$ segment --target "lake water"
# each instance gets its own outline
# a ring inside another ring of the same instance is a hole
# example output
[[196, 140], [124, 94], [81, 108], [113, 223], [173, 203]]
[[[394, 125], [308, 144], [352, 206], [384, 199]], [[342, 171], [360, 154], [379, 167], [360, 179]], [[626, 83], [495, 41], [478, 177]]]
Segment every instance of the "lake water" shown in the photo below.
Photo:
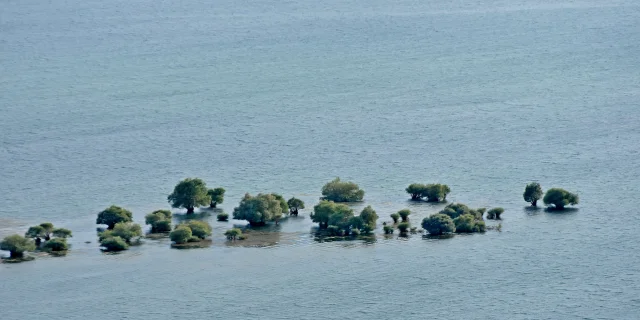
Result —
[[[640, 2], [629, 0], [320, 1], [76, 1], [0, 0], [0, 236], [24, 232], [29, 225], [49, 221], [73, 230], [72, 251], [64, 258], [39, 257], [36, 261], [16, 265], [0, 264], [0, 311], [3, 319], [314, 319], [636, 319], [640, 318], [640, 265], [637, 202], [640, 186]], [[245, 192], [276, 192], [305, 199], [309, 208], [317, 201], [323, 184], [337, 176], [357, 182], [366, 192], [364, 205], [372, 205], [385, 222], [391, 212], [410, 206], [414, 225], [443, 206], [409, 203], [403, 189], [412, 182], [443, 182], [453, 189], [449, 199], [477, 207], [504, 206], [503, 230], [442, 240], [383, 238], [379, 227], [377, 242], [314, 242], [308, 209], [274, 229], [269, 247], [251, 248], [228, 245], [221, 233], [236, 221], [221, 223], [209, 218], [215, 229], [212, 248], [172, 251], [167, 240], [149, 241], [122, 254], [106, 255], [97, 250], [95, 214], [113, 203], [131, 209], [138, 223], [153, 209], [168, 208], [166, 197], [180, 179], [195, 176], [228, 190], [222, 210], [231, 212]], [[580, 194], [579, 209], [561, 214], [527, 210], [521, 192], [529, 181], [539, 181], [545, 189], [559, 186]]]

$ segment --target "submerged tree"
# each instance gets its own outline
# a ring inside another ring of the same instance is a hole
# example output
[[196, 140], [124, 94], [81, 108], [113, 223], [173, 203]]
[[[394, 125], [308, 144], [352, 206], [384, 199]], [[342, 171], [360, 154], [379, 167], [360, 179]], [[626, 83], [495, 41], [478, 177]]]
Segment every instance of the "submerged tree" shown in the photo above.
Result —
[[487, 209], [483, 208], [477, 209], [472, 209], [465, 205], [460, 203], [451, 203], [438, 213], [447, 215], [451, 218], [454, 219], [461, 215], [466, 214], [470, 214], [478, 220], [482, 220], [484, 212]]
[[228, 221], [229, 215], [226, 213], [219, 213], [217, 216], [217, 220], [220, 221]]
[[129, 246], [125, 240], [118, 236], [113, 236], [115, 237], [110, 237], [103, 239], [100, 241], [101, 247], [103, 247], [105, 251], [110, 252], [114, 252], [126, 250], [130, 247]]
[[390, 226], [386, 225], [383, 228], [384, 235], [385, 234], [393, 234], [394, 230], [394, 228]]
[[177, 244], [183, 244], [188, 242], [193, 237], [191, 228], [185, 225], [179, 225], [170, 234], [170, 239]]
[[191, 214], [194, 213], [195, 208], [201, 206], [210, 205], [211, 201], [211, 198], [208, 194], [208, 190], [204, 181], [197, 178], [187, 178], [178, 183], [175, 187], [173, 192], [166, 198], [173, 208], [183, 208], [187, 209], [187, 214]]
[[403, 222], [407, 222], [408, 221], [408, 217], [411, 213], [412, 212], [408, 209], [403, 209], [397, 212], [398, 216], [399, 215]]
[[42, 238], [44, 238], [45, 232], [41, 225], [37, 225], [39, 226], [31, 226], [25, 234], [26, 239], [27, 238], [31, 238], [35, 240], [35, 246], [39, 248], [42, 242]]
[[435, 214], [428, 217], [424, 218], [422, 222], [422, 226], [429, 234], [436, 235], [440, 235], [448, 233], [451, 233], [456, 231], [454, 223], [450, 216], [445, 214]]
[[413, 183], [408, 186], [405, 190], [405, 191], [411, 195], [411, 200], [417, 201], [422, 199], [422, 198], [426, 196], [427, 191], [427, 187], [425, 184]]
[[300, 210], [305, 208], [305, 205], [303, 201], [294, 197], [290, 198], [287, 202], [289, 209], [289, 214], [294, 216], [298, 216]]
[[44, 235], [45, 241], [49, 241], [51, 239], [51, 235], [54, 229], [54, 225], [50, 222], [40, 223], [40, 227], [42, 227]]
[[400, 218], [400, 214], [396, 213], [391, 214], [390, 216], [392, 219], [394, 223], [398, 223], [398, 222]]
[[226, 191], [224, 188], [221, 187], [213, 189], [209, 189], [207, 192], [208, 196], [211, 198], [210, 203], [210, 208], [216, 208], [217, 204], [222, 204], [224, 200], [224, 195]]
[[239, 236], [240, 238], [242, 234], [242, 230], [238, 228], [234, 228], [227, 230], [224, 234], [227, 238], [229, 240], [234, 241], [238, 239]]
[[537, 202], [543, 195], [543, 191], [539, 183], [535, 182], [533, 182], [528, 184], [525, 188], [523, 195], [524, 200], [532, 204], [530, 205], [536, 207], [537, 206]]
[[553, 205], [556, 209], [560, 210], [564, 209], [568, 205], [575, 205], [579, 203], [579, 199], [578, 195], [565, 190], [560, 188], [550, 188], [546, 193], [543, 200], [546, 205]]
[[402, 222], [397, 225], [399, 226], [397, 226], [400, 233], [400, 235], [407, 235], [407, 233], [410, 227], [410, 224], [407, 222]]
[[496, 207], [498, 208], [493, 208], [488, 211], [487, 214], [487, 219], [494, 219], [499, 220], [501, 219], [501, 215], [504, 211], [504, 209], [500, 207]]
[[67, 251], [68, 249], [68, 245], [66, 239], [67, 238], [53, 238], [45, 243], [43, 248], [49, 251], [56, 252]]
[[259, 194], [256, 196], [252, 196], [247, 193], [241, 201], [238, 207], [234, 208], [233, 214], [233, 218], [239, 220], [247, 220], [252, 225], [256, 226], [263, 225], [270, 221], [278, 221], [282, 216], [283, 211], [286, 212], [282, 205], [281, 201], [276, 198], [273, 194]]
[[455, 233], [464, 233], [485, 232], [486, 228], [485, 222], [481, 220], [477, 220], [473, 215], [469, 214], [464, 214], [459, 216], [453, 220], [455, 227]]
[[62, 238], [64, 239], [72, 237], [72, 231], [68, 229], [62, 228], [57, 228], [53, 230], [53, 236], [57, 238]]
[[[289, 213], [289, 207], [288, 203], [281, 194], [273, 193], [271, 194], [280, 202], [281, 212], [281, 213], [285, 214]], [[279, 219], [274, 220], [277, 222], [278, 220]]]
[[151, 233], [158, 233], [167, 232], [171, 231], [172, 213], [168, 210], [156, 210], [151, 213], [145, 216], [145, 224], [151, 226]]
[[31, 251], [35, 250], [35, 246], [34, 242], [29, 239], [16, 234], [5, 237], [0, 243], [0, 250], [10, 251], [10, 258], [22, 258], [25, 251]]
[[99, 234], [99, 237], [101, 244], [105, 238], [106, 239], [116, 237], [123, 239], [127, 244], [130, 244], [132, 239], [142, 237], [142, 230], [141, 225], [130, 222], [121, 222], [116, 224], [112, 230], [107, 230]]
[[427, 184], [426, 187], [426, 191], [424, 195], [427, 199], [428, 202], [442, 202], [446, 201], [447, 195], [451, 192], [450, 188], [446, 185], [442, 184]]
[[363, 226], [358, 228], [358, 229], [362, 229], [366, 226], [372, 230], [375, 229], [377, 220], [379, 218], [376, 212], [371, 206], [366, 206], [361, 212], [359, 217], [361, 218], [364, 224]]
[[204, 221], [191, 220], [182, 225], [184, 225], [190, 228], [193, 236], [203, 240], [212, 235], [212, 228], [208, 223]]
[[352, 182], [342, 182], [339, 177], [334, 179], [323, 186], [322, 190], [323, 200], [327, 200], [337, 202], [357, 202], [362, 201], [364, 195], [364, 191], [360, 189], [358, 185]]
[[[353, 210], [346, 205], [337, 203], [330, 201], [323, 200], [314, 207], [314, 211], [310, 216], [313, 222], [319, 223], [319, 229], [330, 229], [330, 234], [337, 235], [342, 235], [349, 234], [353, 224], [355, 224], [357, 229], [359, 227], [364, 227], [365, 223], [362, 217], [356, 217], [359, 219], [355, 219]], [[336, 230], [333, 233], [331, 230]]]
[[113, 229], [117, 223], [126, 222], [132, 222], [132, 213], [126, 209], [113, 205], [99, 213], [96, 222], [98, 224], [104, 224], [108, 226], [108, 229]]

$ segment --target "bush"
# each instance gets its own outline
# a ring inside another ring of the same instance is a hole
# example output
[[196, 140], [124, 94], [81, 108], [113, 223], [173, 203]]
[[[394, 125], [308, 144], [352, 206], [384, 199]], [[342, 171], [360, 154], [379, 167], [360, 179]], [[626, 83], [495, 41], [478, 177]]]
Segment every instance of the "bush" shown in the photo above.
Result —
[[542, 197], [543, 193], [543, 191], [539, 183], [533, 182], [526, 186], [523, 195], [524, 200], [532, 204], [530, 205], [533, 206], [537, 206], [537, 201]]
[[99, 213], [96, 222], [98, 224], [102, 224], [107, 225], [109, 230], [114, 228], [117, 223], [126, 222], [132, 222], [132, 213], [126, 209], [113, 205]]
[[101, 237], [105, 238], [110, 237], [119, 237], [123, 239], [126, 243], [130, 244], [132, 239], [141, 237], [143, 235], [141, 225], [129, 222], [122, 222], [116, 224], [113, 230], [109, 230], [105, 231]]
[[418, 201], [416, 200], [421, 200], [426, 195], [427, 191], [427, 187], [425, 184], [413, 183], [406, 188], [405, 191], [411, 195], [411, 200]]
[[397, 213], [394, 213], [389, 216], [393, 219], [394, 224], [395, 223], [397, 223], [399, 221], [400, 217], [401, 216]]
[[385, 234], [393, 234], [394, 232], [394, 228], [390, 226], [385, 225], [383, 228], [384, 235]]
[[[259, 194], [254, 197], [247, 193], [241, 201], [238, 207], [234, 208], [233, 215], [233, 219], [246, 220], [252, 225], [263, 225], [270, 221], [277, 221], [282, 217], [282, 213], [287, 211], [286, 208], [283, 208], [282, 203], [274, 194]], [[286, 205], [286, 200], [284, 204]]]
[[475, 229], [475, 217], [470, 214], [465, 214], [458, 217], [453, 220], [455, 227], [455, 232], [458, 233], [473, 233]]
[[408, 209], [404, 209], [397, 212], [398, 216], [399, 215], [403, 222], [407, 222], [408, 221], [408, 217], [411, 213], [412, 212]]
[[446, 201], [446, 196], [450, 193], [450, 189], [447, 185], [441, 184], [429, 184], [427, 185], [426, 186], [426, 192], [424, 195], [427, 199], [428, 202], [435, 202]]
[[400, 233], [401, 234], [406, 234], [408, 231], [410, 227], [410, 224], [407, 222], [402, 222], [397, 225], [399, 226], [397, 226]]
[[546, 205], [553, 205], [556, 209], [560, 210], [564, 209], [568, 205], [575, 205], [579, 203], [579, 198], [577, 194], [572, 193], [560, 188], [550, 188], [546, 193], [543, 200]]
[[22, 258], [25, 251], [32, 251], [36, 249], [34, 242], [31, 240], [22, 236], [16, 234], [5, 237], [0, 243], [0, 250], [5, 250], [10, 252], [10, 258]]
[[223, 234], [227, 237], [228, 240], [235, 240], [242, 235], [242, 230], [238, 228], [233, 228], [228, 230]]
[[170, 239], [177, 244], [180, 244], [187, 243], [192, 236], [192, 231], [188, 226], [184, 225], [179, 225], [175, 230], [170, 233]]
[[322, 189], [323, 200], [327, 200], [337, 202], [357, 202], [362, 201], [364, 195], [364, 191], [360, 189], [358, 185], [352, 182], [342, 182], [339, 177], [324, 185]]
[[462, 215], [466, 214], [470, 214], [478, 220], [482, 220], [485, 210], [484, 208], [476, 209], [471, 209], [467, 206], [463, 204], [459, 203], [452, 203], [448, 205], [438, 213], [440, 214], [444, 214], [448, 216], [452, 219], [454, 219]]
[[[377, 219], [379, 218], [376, 212], [371, 206], [366, 206], [361, 212], [359, 216], [362, 220], [364, 224], [368, 226], [372, 229], [374, 229], [375, 228]], [[363, 227], [358, 227], [361, 228]]]
[[226, 213], [219, 213], [217, 216], [217, 220], [220, 221], [228, 221], [229, 215]]
[[168, 210], [157, 210], [145, 216], [145, 222], [147, 225], [151, 225], [151, 233], [167, 232], [171, 231], [171, 225], [172, 213]]
[[104, 247], [104, 251], [113, 252], [127, 250], [129, 247], [125, 240], [118, 236], [113, 236], [115, 237], [111, 237], [105, 238], [100, 241], [101, 247]]
[[305, 208], [305, 205], [303, 201], [294, 197], [290, 198], [287, 202], [289, 209], [289, 214], [291, 215], [298, 216], [300, 210]]
[[55, 252], [64, 251], [68, 250], [68, 246], [65, 238], [53, 238], [45, 243], [44, 246], [45, 249], [51, 251]]
[[207, 222], [194, 220], [189, 220], [185, 225], [191, 229], [192, 233], [193, 236], [196, 237], [200, 239], [204, 239], [207, 237], [212, 235], [212, 228]]
[[422, 223], [422, 227], [430, 234], [435, 235], [441, 235], [447, 233], [451, 233], [456, 231], [454, 223], [450, 216], [445, 214], [435, 214], [423, 219]]
[[498, 207], [496, 208], [490, 209], [487, 213], [487, 219], [494, 219], [499, 220], [501, 219], [501, 215], [504, 211], [504, 209], [500, 207]]
[[[322, 200], [314, 207], [314, 211], [310, 216], [313, 222], [319, 223], [319, 229], [326, 229], [331, 223], [340, 229], [349, 226], [349, 222], [353, 222], [350, 218], [354, 216], [353, 210], [346, 205], [342, 204], [338, 204], [331, 201]], [[340, 222], [340, 225], [335, 224]]]

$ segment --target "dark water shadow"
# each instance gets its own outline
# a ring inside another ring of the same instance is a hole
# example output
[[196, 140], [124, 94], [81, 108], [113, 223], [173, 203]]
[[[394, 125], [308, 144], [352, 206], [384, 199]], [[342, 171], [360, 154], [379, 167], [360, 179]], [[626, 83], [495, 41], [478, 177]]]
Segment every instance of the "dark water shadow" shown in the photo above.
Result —
[[429, 240], [439, 240], [450, 239], [455, 237], [455, 234], [451, 234], [435, 235], [428, 234], [422, 236], [422, 239]]
[[548, 207], [544, 209], [544, 213], [555, 215], [572, 215], [576, 214], [579, 210], [579, 208], [571, 207], [567, 207], [563, 209], [557, 209], [553, 207]]
[[212, 240], [207, 239], [195, 242], [188, 242], [183, 244], [179, 244], [173, 243], [169, 246], [173, 249], [196, 249], [207, 248], [211, 246], [213, 242], [212, 241]]
[[537, 215], [543, 212], [544, 209], [540, 207], [528, 206], [527, 206], [523, 208], [524, 212], [528, 215]]

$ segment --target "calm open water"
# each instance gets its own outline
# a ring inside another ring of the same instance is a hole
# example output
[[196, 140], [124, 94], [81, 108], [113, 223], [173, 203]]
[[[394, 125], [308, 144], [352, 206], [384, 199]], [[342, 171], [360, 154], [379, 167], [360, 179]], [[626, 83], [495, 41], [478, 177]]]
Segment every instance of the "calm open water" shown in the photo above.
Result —
[[[637, 201], [640, 190], [640, 3], [634, 0], [553, 0], [245, 1], [76, 1], [0, 0], [0, 236], [25, 231], [27, 226], [47, 220], [74, 230], [73, 251], [65, 258], [39, 257], [35, 262], [0, 266], [0, 312], [2, 319], [352, 319], [638, 319], [640, 315], [640, 266]], [[277, 192], [302, 198], [310, 208], [320, 194], [320, 187], [335, 176], [356, 181], [366, 190], [366, 201], [383, 217], [410, 205], [414, 224], [443, 206], [408, 203], [404, 188], [411, 182], [444, 182], [453, 188], [449, 199], [475, 206], [504, 206], [503, 231], [435, 241], [415, 236], [405, 239], [379, 237], [375, 243], [351, 242], [317, 243], [310, 234], [309, 210], [281, 225], [266, 248], [229, 247], [221, 233], [232, 223], [214, 222], [214, 247], [194, 250], [170, 250], [168, 240], [151, 241], [118, 255], [101, 254], [96, 244], [95, 214], [112, 203], [131, 209], [139, 223], [153, 209], [167, 208], [166, 196], [182, 177], [199, 177], [228, 190], [222, 209], [230, 213], [245, 192]], [[556, 185], [581, 194], [580, 210], [559, 214], [527, 210], [521, 196], [525, 183], [539, 180], [545, 189]]]

